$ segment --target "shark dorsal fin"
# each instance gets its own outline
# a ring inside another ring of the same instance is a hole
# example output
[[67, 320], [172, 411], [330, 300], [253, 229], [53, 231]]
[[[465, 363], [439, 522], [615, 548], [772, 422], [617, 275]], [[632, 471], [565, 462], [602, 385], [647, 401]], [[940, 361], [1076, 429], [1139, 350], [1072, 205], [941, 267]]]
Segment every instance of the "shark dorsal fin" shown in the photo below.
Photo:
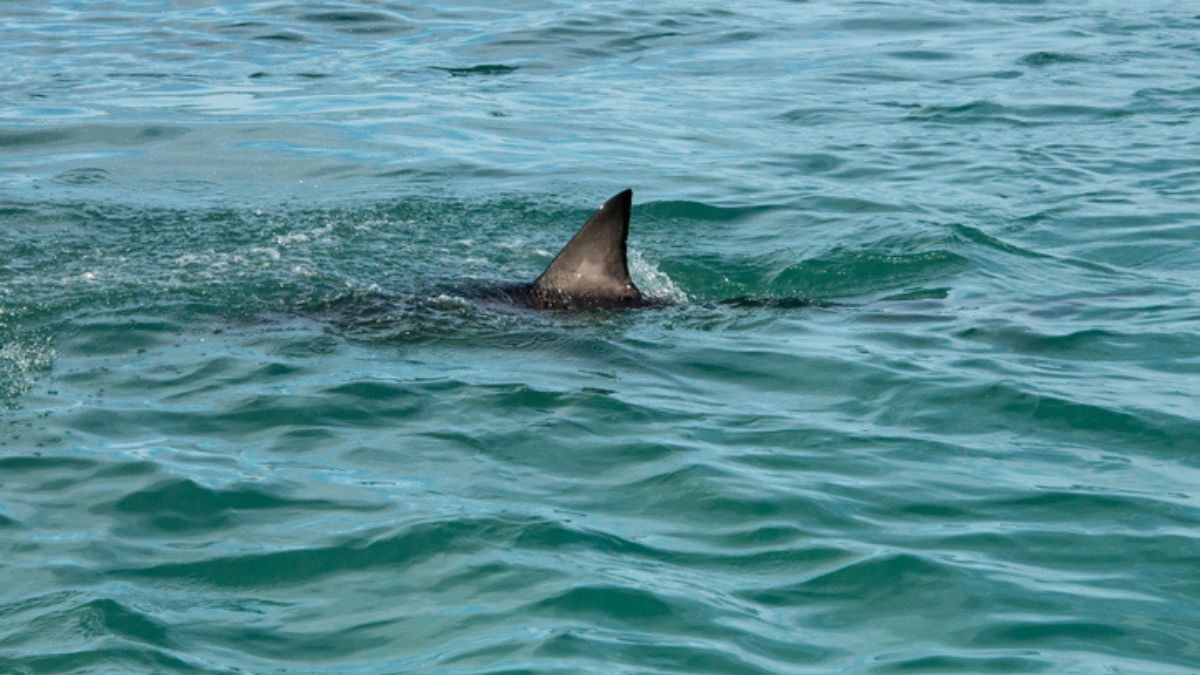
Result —
[[633, 190], [627, 189], [610, 198], [601, 208], [596, 211], [558, 254], [530, 289], [531, 304], [539, 308], [577, 308], [633, 306], [642, 303], [641, 295], [629, 276], [626, 251], [626, 246]]

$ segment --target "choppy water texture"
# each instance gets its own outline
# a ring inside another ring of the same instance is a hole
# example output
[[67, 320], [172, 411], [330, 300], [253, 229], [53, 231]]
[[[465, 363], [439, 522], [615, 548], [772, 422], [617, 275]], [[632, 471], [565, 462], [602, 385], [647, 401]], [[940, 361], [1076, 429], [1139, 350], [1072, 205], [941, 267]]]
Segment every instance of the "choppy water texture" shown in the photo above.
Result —
[[[598, 3], [0, 3], [0, 672], [1186, 672], [1200, 669], [1200, 127], [1200, 12], [1181, 2], [635, 2]], [[478, 298], [479, 287], [533, 278], [594, 207], [625, 186], [636, 189], [631, 241], [636, 281], [670, 306], [630, 312], [541, 313]]]

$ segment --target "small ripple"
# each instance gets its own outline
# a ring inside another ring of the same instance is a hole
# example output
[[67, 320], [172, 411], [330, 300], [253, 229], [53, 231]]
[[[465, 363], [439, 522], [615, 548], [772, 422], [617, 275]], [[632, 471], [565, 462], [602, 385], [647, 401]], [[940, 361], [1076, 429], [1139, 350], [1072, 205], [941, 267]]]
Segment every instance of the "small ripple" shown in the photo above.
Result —
[[950, 226], [953, 231], [972, 243], [979, 244], [999, 252], [1027, 258], [1042, 259], [1050, 257], [1033, 250], [1014, 245], [990, 235], [978, 228], [963, 224], [954, 224]]
[[[910, 607], [914, 596], [922, 597], [920, 604], [928, 611], [930, 599], [938, 596], [938, 589], [949, 589], [964, 583], [964, 573], [956, 568], [917, 555], [892, 553], [884, 555], [861, 558], [811, 576], [801, 581], [774, 587], [743, 591], [741, 595], [747, 599], [766, 606], [789, 606], [806, 605], [818, 600], [848, 605], [848, 599], [853, 598], [855, 604], [869, 605], [877, 612], [882, 604], [898, 607]], [[947, 597], [946, 604], [954, 604]]]
[[779, 207], [767, 204], [736, 207], [726, 207], [691, 201], [657, 201], [638, 206], [639, 217], [657, 220], [692, 220], [704, 222], [738, 222], [777, 210]]
[[1088, 59], [1081, 56], [1067, 53], [1044, 51], [1038, 51], [1027, 54], [1018, 60], [1018, 64], [1034, 67], [1041, 67], [1065, 64], [1087, 63]]
[[280, 31], [278, 32], [266, 33], [256, 36], [255, 39], [270, 42], [293, 43], [303, 43], [308, 41], [307, 37], [297, 32], [289, 31]]
[[671, 624], [680, 624], [676, 617], [681, 611], [658, 595], [645, 590], [613, 586], [579, 586], [567, 590], [555, 596], [537, 601], [529, 608], [533, 611], [575, 618], [590, 618], [589, 623], [602, 624], [613, 622], [651, 627], [657, 630], [671, 630]]
[[72, 169], [57, 175], [54, 180], [66, 185], [95, 185], [105, 183], [110, 181], [109, 173], [104, 169], [93, 167], [79, 167], [81, 168]]
[[26, 130], [5, 129], [0, 131], [0, 147], [15, 148], [30, 146], [52, 146], [60, 144], [71, 138], [72, 134], [64, 129], [52, 129]]
[[1102, 329], [1084, 329], [1056, 334], [1046, 334], [1021, 326], [1001, 326], [993, 328], [973, 328], [962, 331], [960, 337], [982, 341], [1021, 353], [1040, 355], [1057, 359], [1092, 361], [1101, 358], [1108, 362], [1118, 361], [1137, 362], [1144, 360], [1147, 348], [1168, 343], [1170, 336], [1140, 333], [1125, 333]]
[[932, 34], [957, 28], [964, 28], [970, 26], [968, 22], [955, 21], [931, 16], [913, 16], [909, 14], [898, 14], [890, 16], [860, 17], [840, 20], [836, 24], [842, 28], [855, 31], [890, 33], [903, 33]]
[[[560, 630], [537, 646], [535, 655], [546, 662], [544, 666], [548, 672], [561, 668], [563, 663], [572, 663], [567, 671], [579, 671], [584, 663], [592, 662], [597, 672], [610, 670], [614, 663], [643, 664], [639, 670], [646, 670], [645, 664], [654, 664], [668, 672], [697, 672], [743, 674], [780, 672], [769, 667], [757, 665], [754, 659], [746, 659], [744, 654], [736, 654], [728, 643], [718, 647], [696, 644], [695, 640], [682, 638], [677, 645], [660, 635], [636, 636], [632, 634], [608, 635], [598, 631], [580, 629], [576, 630]], [[797, 646], [795, 650], [797, 662], [811, 663], [815, 659], [814, 652], [803, 653]]]
[[75, 457], [23, 455], [21, 456], [12, 456], [0, 457], [0, 469], [9, 474], [53, 472], [63, 470], [74, 472], [93, 469], [99, 465], [97, 461]]
[[[884, 654], [876, 658], [884, 663], [873, 668], [871, 672], [888, 673], [998, 673], [1037, 672], [1053, 670], [1054, 665], [1052, 661], [1030, 657], [1008, 656], [988, 656], [941, 654], [922, 654], [915, 656], [896, 656]], [[1007, 0], [1014, 3], [1019, 0]]]
[[924, 62], [934, 62], [954, 60], [957, 56], [950, 52], [935, 50], [900, 50], [887, 53], [887, 55], [900, 60]]
[[1076, 526], [1086, 528], [1089, 521], [1096, 520], [1098, 525], [1108, 522], [1118, 514], [1129, 516], [1137, 514], [1139, 518], [1153, 517], [1164, 523], [1173, 522], [1185, 528], [1193, 524], [1193, 519], [1187, 516], [1186, 503], [1166, 499], [1166, 495], [1159, 496], [1100, 493], [1088, 491], [1053, 489], [1006, 498], [982, 499], [973, 502], [969, 508], [975, 514], [982, 512], [990, 519], [1015, 521], [1019, 520], [1030, 523], [1069, 522]]
[[[922, 401], [922, 410], [910, 410], [913, 421], [924, 418], [932, 424], [956, 424], [955, 420], [945, 419], [936, 422], [925, 411], [952, 409], [951, 400], [974, 402], [972, 420], [973, 429], [980, 434], [987, 430], [1036, 429], [1044, 434], [1054, 432], [1077, 434], [1086, 433], [1106, 440], [1109, 445], [1119, 442], [1149, 453], [1151, 448], [1170, 453], [1188, 450], [1188, 436], [1200, 432], [1194, 421], [1163, 413], [1148, 415], [1134, 408], [1125, 408], [1103, 401], [1081, 401], [1045, 392], [1029, 391], [1013, 383], [997, 383], [948, 388], [928, 395]], [[969, 328], [963, 337], [969, 337], [972, 332]]]
[[18, 600], [0, 606], [0, 617], [8, 628], [0, 632], [0, 640], [44, 645], [35, 656], [26, 656], [15, 662], [0, 656], [0, 666], [7, 672], [59, 672], [113, 668], [119, 670], [192, 670], [197, 665], [173, 653], [178, 648], [170, 625], [128, 603], [109, 598], [92, 598], [77, 592], [62, 592]]
[[[57, 651], [63, 648], [61, 643], [45, 646], [34, 655], [11, 660], [0, 656], [0, 666], [5, 672], [18, 673], [114, 672], [193, 672], [208, 670], [207, 665], [186, 660], [177, 654], [138, 645], [123, 646], [124, 640], [117, 640], [118, 646], [83, 648], [72, 651]], [[30, 644], [39, 642], [31, 639]]]
[[318, 511], [346, 509], [346, 505], [326, 501], [289, 498], [275, 495], [261, 488], [245, 487], [226, 489], [215, 489], [204, 487], [189, 479], [170, 479], [125, 496], [112, 502], [91, 507], [90, 512], [100, 514], [108, 512], [138, 517], [139, 525], [167, 532], [199, 531], [232, 526], [240, 513], [259, 510], [293, 509]]
[[894, 292], [900, 288], [910, 288], [929, 282], [945, 283], [946, 279], [957, 272], [970, 267], [970, 260], [947, 249], [911, 253], [888, 253], [872, 251], [835, 251], [828, 255], [811, 259], [789, 266], [775, 275], [771, 282], [772, 289], [776, 294], [816, 298], [842, 298], [860, 296], [881, 292]]
[[956, 105], [936, 105], [924, 106], [906, 117], [910, 121], [926, 123], [974, 125], [984, 123], [997, 123], [1019, 127], [1030, 126], [1060, 125], [1064, 122], [1083, 123], [1105, 123], [1131, 116], [1134, 112], [1125, 108], [1114, 108], [1073, 104], [1049, 104], [1025, 106], [1004, 105], [993, 101], [982, 100]]
[[[82, 350], [95, 356], [125, 354], [165, 345], [182, 331], [182, 327], [172, 322], [151, 317], [115, 317], [111, 315], [81, 320], [76, 327], [76, 333], [71, 338], [72, 348]], [[85, 272], [85, 283], [94, 281], [87, 277]]]
[[974, 641], [979, 647], [1004, 648], [1020, 645], [1027, 648], [1039, 644], [1052, 644], [1061, 649], [1064, 642], [1074, 644], [1102, 644], [1124, 641], [1130, 637], [1130, 633], [1122, 628], [1108, 623], [1062, 620], [1032, 620], [998, 622], [979, 631]]
[[455, 77], [486, 76], [497, 76], [510, 74], [519, 70], [519, 67], [500, 64], [481, 64], [469, 67], [434, 67], [433, 69], [445, 72]]
[[815, 107], [808, 106], [790, 110], [777, 116], [778, 120], [806, 128], [824, 124], [838, 124], [844, 117], [846, 111], [833, 107]]
[[366, 10], [337, 10], [331, 11], [312, 12], [300, 14], [297, 18], [303, 21], [330, 26], [339, 31], [349, 33], [386, 35], [404, 33], [414, 29], [411, 25], [399, 17], [391, 14]]
[[354, 538], [333, 544], [261, 553], [251, 552], [213, 557], [192, 562], [156, 564], [142, 567], [112, 569], [110, 573], [120, 577], [166, 579], [198, 583], [221, 588], [265, 588], [294, 585], [360, 570], [384, 568], [405, 569], [432, 558], [459, 552], [474, 552], [512, 540], [521, 525], [492, 518], [445, 520], [413, 525], [396, 534], [370, 539]]
[[846, 158], [826, 153], [798, 153], [778, 155], [778, 159], [772, 159], [770, 163], [796, 170], [807, 176], [818, 175], [832, 172], [844, 166], [847, 162]]

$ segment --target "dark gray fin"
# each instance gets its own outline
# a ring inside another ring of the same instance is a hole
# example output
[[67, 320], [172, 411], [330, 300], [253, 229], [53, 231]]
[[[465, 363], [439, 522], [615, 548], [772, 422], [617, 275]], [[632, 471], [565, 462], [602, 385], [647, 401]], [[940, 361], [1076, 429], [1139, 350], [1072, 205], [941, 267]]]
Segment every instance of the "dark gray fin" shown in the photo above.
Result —
[[638, 306], [644, 304], [640, 292], [633, 283], [628, 272], [626, 246], [633, 190], [628, 189], [610, 198], [601, 208], [597, 210], [559, 253], [528, 291], [529, 305], [541, 309], [609, 308]]

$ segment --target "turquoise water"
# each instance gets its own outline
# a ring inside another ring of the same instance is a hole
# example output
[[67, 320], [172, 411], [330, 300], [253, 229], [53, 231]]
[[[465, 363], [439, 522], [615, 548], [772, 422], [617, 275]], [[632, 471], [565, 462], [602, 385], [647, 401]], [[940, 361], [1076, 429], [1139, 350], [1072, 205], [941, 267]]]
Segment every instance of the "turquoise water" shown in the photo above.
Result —
[[[1049, 2], [617, 3], [2, 3], [0, 38], [0, 672], [392, 673], [397, 672], [1197, 672], [1200, 660], [1200, 12], [1186, 3]], [[594, 208], [626, 186], [635, 190], [630, 242], [634, 280], [669, 306], [622, 312], [542, 313], [479, 298], [477, 289], [534, 278]]]

